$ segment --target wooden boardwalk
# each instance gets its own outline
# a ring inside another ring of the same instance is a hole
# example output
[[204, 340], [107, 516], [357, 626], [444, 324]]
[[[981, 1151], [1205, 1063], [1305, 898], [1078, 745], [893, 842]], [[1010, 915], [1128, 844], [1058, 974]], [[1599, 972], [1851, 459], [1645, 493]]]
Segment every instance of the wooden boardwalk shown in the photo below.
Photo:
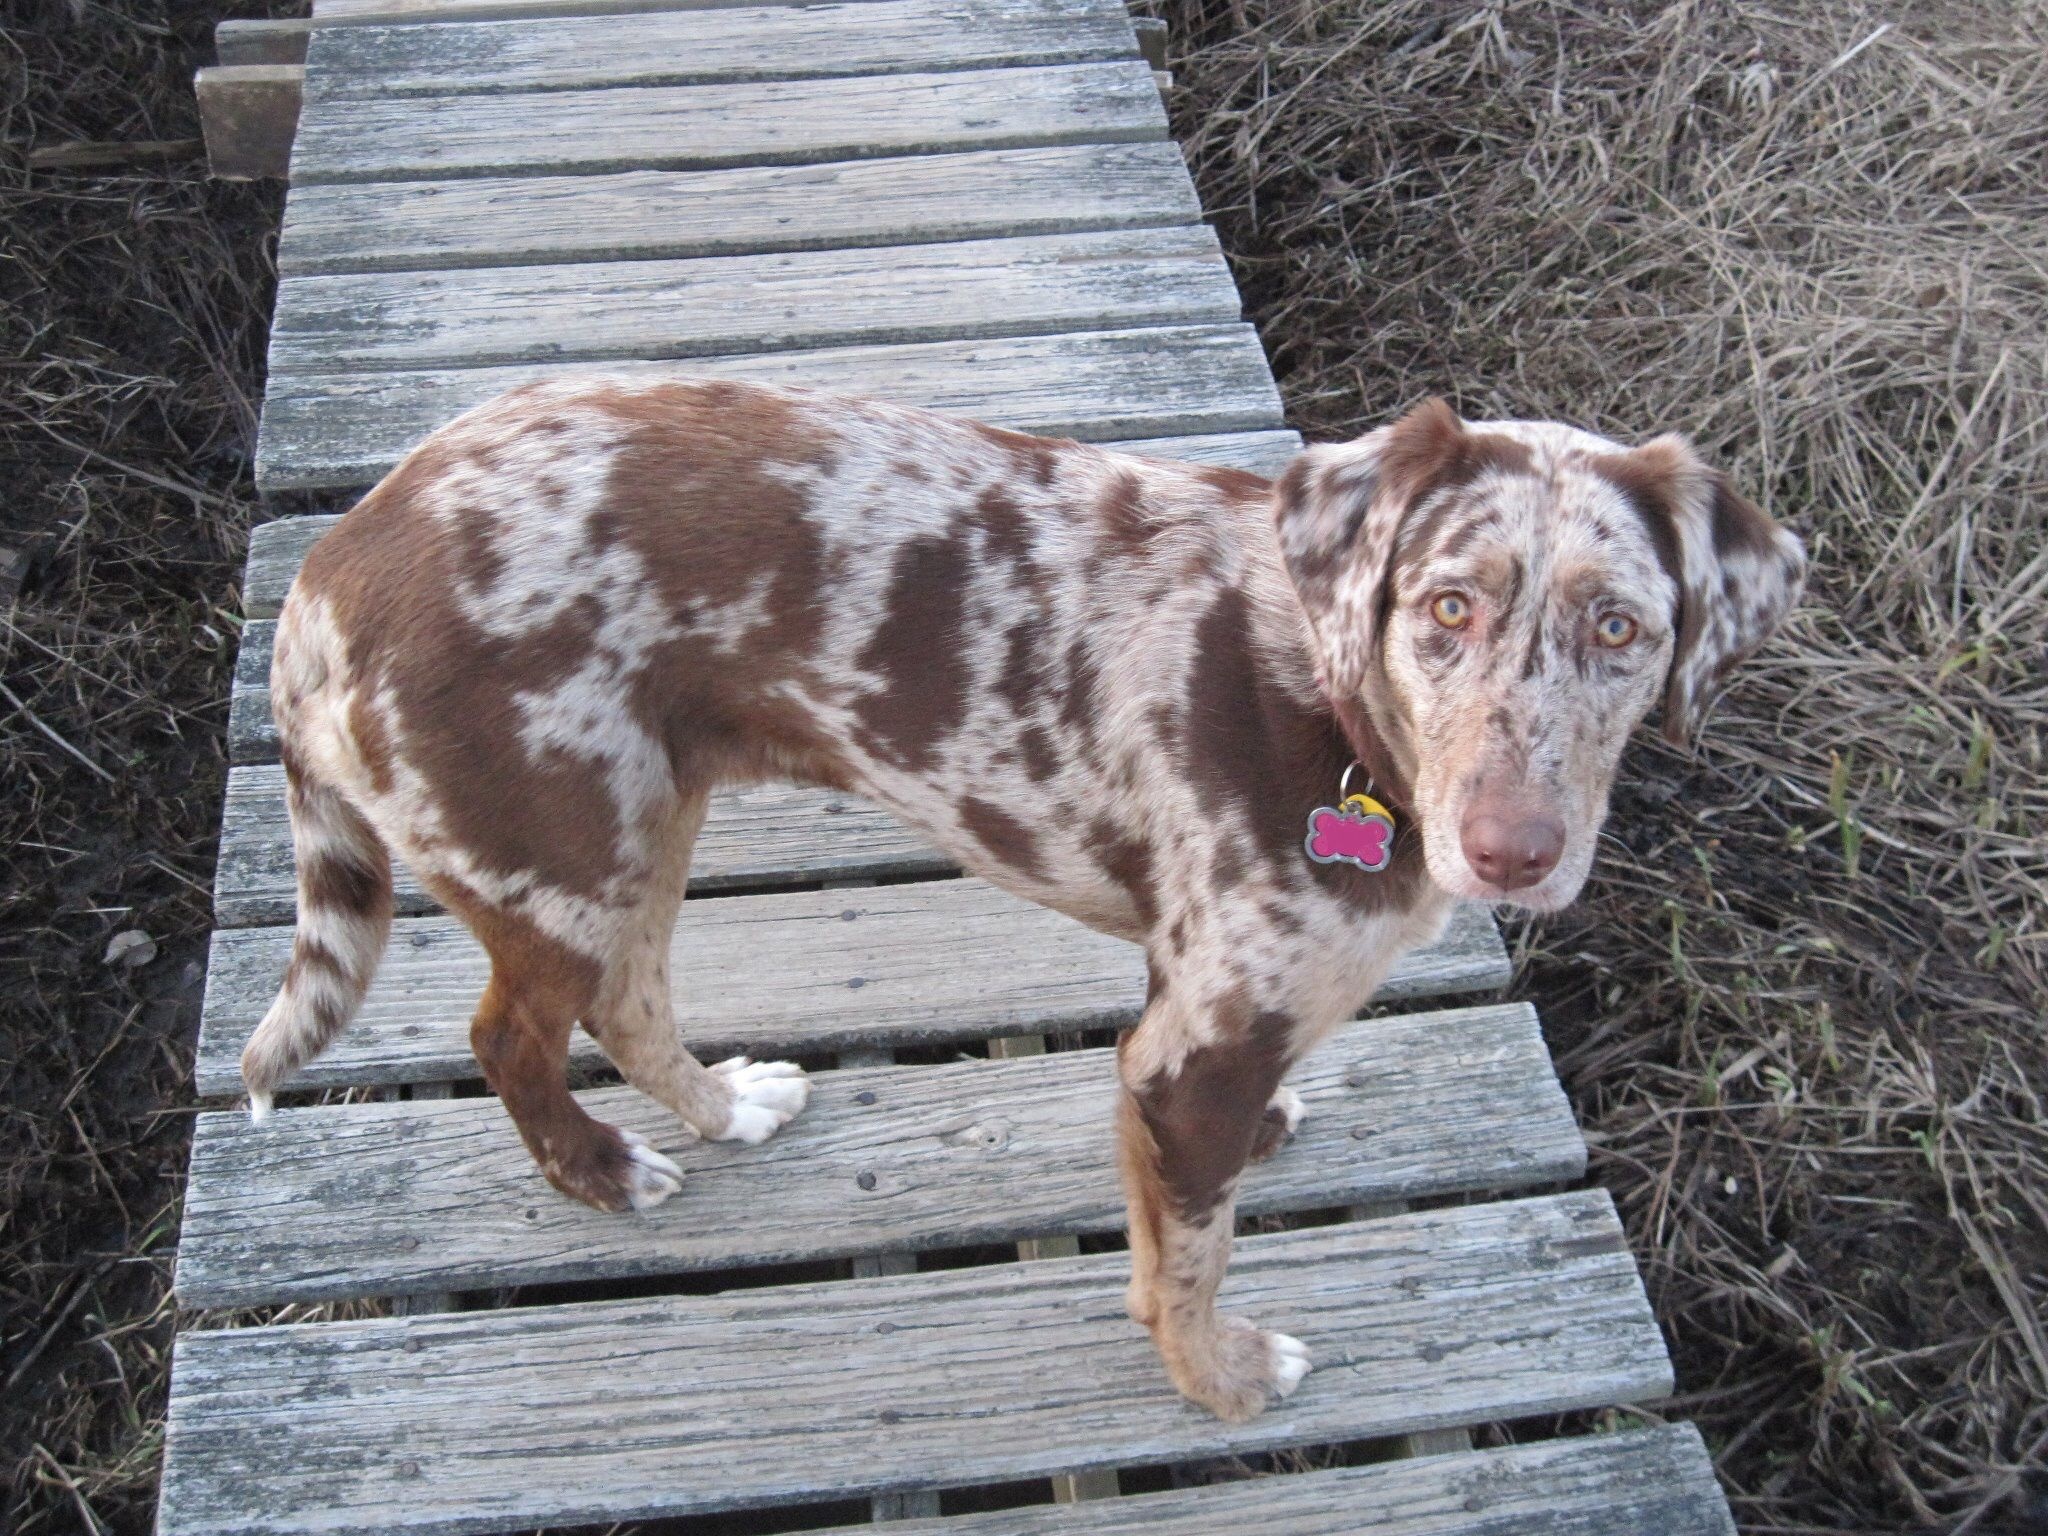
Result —
[[[1602, 1192], [1544, 1193], [1581, 1175], [1586, 1155], [1528, 1006], [1494, 1001], [1508, 961], [1483, 912], [1401, 968], [1372, 1019], [1341, 1030], [1295, 1076], [1311, 1112], [1298, 1140], [1247, 1177], [1243, 1211], [1311, 1218], [1240, 1242], [1227, 1301], [1307, 1340], [1318, 1366], [1297, 1395], [1249, 1426], [1225, 1426], [1179, 1400], [1123, 1307], [1107, 1032], [1135, 1021], [1145, 986], [1139, 953], [968, 878], [875, 809], [839, 794], [764, 785], [716, 798], [675, 942], [684, 1032], [695, 1050], [793, 1053], [818, 1070], [810, 1110], [767, 1146], [702, 1145], [629, 1089], [589, 1088], [594, 1109], [652, 1138], [689, 1170], [684, 1194], [645, 1216], [599, 1216], [548, 1189], [478, 1080], [465, 1032], [484, 964], [468, 936], [401, 873], [392, 947], [358, 1024], [297, 1085], [356, 1091], [252, 1125], [233, 1107], [198, 1116], [176, 1282], [186, 1321], [175, 1351], [160, 1532], [509, 1532], [787, 1505], [781, 1529], [871, 1516], [929, 1536], [1219, 1532], [1726, 1536], [1733, 1528], [1697, 1434], [1673, 1425], [1472, 1451], [1463, 1427], [1656, 1400], [1671, 1371], [1613, 1207]], [[307, 510], [254, 535], [197, 1089], [223, 1103], [237, 1095], [236, 1054], [281, 978], [293, 908], [292, 859], [266, 688], [272, 621], [306, 550], [344, 505], [429, 429], [518, 381], [578, 367], [814, 383], [1160, 454], [1272, 470], [1298, 447], [1167, 127], [1155, 78], [1119, 0], [862, 0], [751, 8], [665, 0], [315, 0], [259, 455], [259, 483]], [[1184, 1488], [1164, 1469], [1202, 1457], [1374, 1441], [1373, 1463]], [[298, 1304], [369, 1299], [391, 1315], [302, 1323]]]

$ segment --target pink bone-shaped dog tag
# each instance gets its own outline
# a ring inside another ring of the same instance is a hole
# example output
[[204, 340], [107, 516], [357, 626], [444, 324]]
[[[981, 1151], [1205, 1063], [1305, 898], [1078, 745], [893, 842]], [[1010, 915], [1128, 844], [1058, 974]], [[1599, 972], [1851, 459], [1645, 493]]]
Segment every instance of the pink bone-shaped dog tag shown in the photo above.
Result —
[[1368, 872], [1382, 871], [1389, 863], [1394, 826], [1388, 818], [1377, 814], [1364, 814], [1325, 805], [1313, 811], [1309, 818], [1309, 833], [1306, 843], [1307, 856], [1316, 863], [1348, 863]]

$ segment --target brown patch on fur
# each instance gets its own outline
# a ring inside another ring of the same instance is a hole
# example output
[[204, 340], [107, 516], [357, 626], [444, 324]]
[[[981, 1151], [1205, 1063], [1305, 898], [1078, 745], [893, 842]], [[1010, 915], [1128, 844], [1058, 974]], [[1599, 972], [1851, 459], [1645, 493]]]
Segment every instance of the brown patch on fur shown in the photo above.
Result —
[[[1305, 708], [1263, 670], [1252, 646], [1249, 603], [1241, 589], [1222, 589], [1196, 630], [1196, 649], [1190, 676], [1183, 756], [1205, 815], [1220, 821], [1233, 817], [1250, 832], [1254, 845], [1269, 865], [1313, 881], [1350, 901], [1375, 909], [1409, 900], [1422, 866], [1419, 828], [1404, 828], [1388, 870], [1368, 876], [1342, 865], [1315, 865], [1302, 851], [1308, 814], [1315, 806], [1331, 802], [1354, 748], [1335, 715]], [[1370, 731], [1360, 711], [1353, 723], [1362, 735]]]
[[991, 486], [979, 493], [971, 523], [984, 533], [983, 553], [985, 557], [1008, 561], [1019, 568], [1020, 576], [1036, 571], [1032, 559], [1034, 543], [1029, 522], [1012, 497], [999, 487]]
[[924, 537], [904, 544], [893, 567], [887, 614], [858, 657], [859, 665], [884, 679], [882, 687], [861, 697], [853, 706], [873, 751], [915, 771], [931, 766], [939, 743], [956, 730], [966, 710], [970, 677], [966, 659], [965, 598], [972, 567], [965, 531], [958, 527], [944, 537]]
[[366, 770], [372, 789], [379, 795], [388, 794], [393, 786], [393, 747], [380, 715], [363, 694], [358, 693], [352, 701], [348, 717], [349, 733]]
[[1195, 477], [1227, 499], [1249, 503], [1262, 502], [1272, 494], [1273, 482], [1266, 477], [1228, 466], [1188, 465], [1188, 469]]
[[1090, 857], [1129, 897], [1136, 911], [1142, 932], [1149, 936], [1158, 918], [1158, 902], [1151, 849], [1148, 844], [1127, 834], [1122, 827], [1106, 818], [1097, 818], [1089, 825], [1086, 848]]
[[[808, 655], [818, 644], [835, 572], [826, 569], [821, 538], [809, 519], [809, 498], [778, 469], [828, 473], [837, 458], [828, 442], [820, 442], [814, 422], [787, 399], [763, 392], [720, 394], [718, 386], [679, 384], [596, 399], [633, 431], [618, 453], [608, 489], [619, 534], [645, 561], [671, 611], [740, 602], [762, 570], [771, 572], [762, 647], [781, 660]], [[745, 519], [721, 515], [717, 508], [746, 507]], [[677, 517], [677, 507], [704, 508], [700, 516]]]
[[965, 829], [999, 861], [1032, 878], [1041, 877], [1044, 872], [1036, 836], [1030, 828], [999, 806], [974, 796], [967, 796], [960, 803], [960, 818]]
[[1255, 1144], [1263, 1115], [1292, 1059], [1294, 1026], [1285, 1015], [1269, 1012], [1254, 1015], [1244, 998], [1234, 995], [1216, 1008], [1217, 1042], [1199, 1046], [1182, 1057], [1177, 1070], [1159, 1073], [1135, 1088], [1133, 1096], [1158, 1155], [1158, 1175], [1175, 1214], [1183, 1221], [1199, 1224], [1231, 1191]]
[[349, 856], [340, 848], [334, 848], [299, 865], [300, 896], [310, 905], [354, 914], [375, 912], [390, 904], [391, 882], [388, 870], [367, 865]]
[[[1324, 536], [1310, 541], [1299, 534], [1287, 540], [1289, 573], [1305, 603], [1313, 607], [1328, 601], [1341, 568], [1359, 553], [1360, 538], [1375, 503], [1385, 498], [1401, 509], [1395, 561], [1434, 541], [1439, 520], [1453, 515], [1449, 508], [1435, 509], [1415, 521], [1410, 511], [1434, 494], [1462, 486], [1488, 471], [1533, 472], [1533, 459], [1524, 445], [1499, 434], [1470, 432], [1445, 400], [1432, 397], [1395, 422], [1370, 474], [1360, 466], [1320, 469], [1307, 456], [1293, 460], [1274, 487], [1274, 514], [1284, 538], [1291, 525], [1324, 531]], [[1381, 582], [1382, 605], [1375, 622], [1382, 622], [1393, 589], [1393, 563]], [[1348, 498], [1340, 516], [1332, 515], [1339, 498]]]
[[1041, 488], [1051, 485], [1057, 473], [1059, 459], [1070, 452], [1088, 452], [1073, 440], [1045, 438], [979, 423], [966, 423], [968, 427], [986, 441], [1003, 449], [1020, 477]]
[[1664, 735], [1675, 744], [1684, 745], [1683, 714], [1677, 699], [1679, 663], [1699, 642], [1705, 619], [1700, 595], [1692, 592], [1686, 579], [1677, 524], [1679, 480], [1691, 467], [1687, 455], [1673, 442], [1655, 441], [1625, 454], [1589, 455], [1587, 466], [1613, 483], [1641, 519], [1661, 566], [1677, 591], [1672, 619], [1674, 638], [1673, 662], [1664, 707]]
[[1380, 459], [1380, 478], [1393, 494], [1411, 504], [1424, 496], [1468, 482], [1490, 470], [1525, 474], [1533, 470], [1533, 460], [1526, 446], [1502, 435], [1469, 431], [1449, 404], [1439, 397], [1432, 397], [1403, 416], [1393, 427]]
[[1032, 613], [1020, 618], [1007, 630], [1004, 658], [994, 684], [995, 691], [1019, 718], [1026, 717], [1042, 692], [1041, 667], [1038, 648], [1045, 632], [1045, 622], [1041, 615]]
[[[435, 788], [444, 832], [486, 868], [509, 874], [530, 872], [545, 883], [587, 898], [599, 895], [616, 870], [617, 824], [610, 796], [591, 794], [588, 762], [554, 753], [536, 758], [506, 745], [521, 740], [520, 691], [546, 687], [587, 655], [595, 616], [575, 609], [545, 629], [516, 641], [496, 640], [471, 623], [445, 597], [453, 545], [424, 536], [423, 517], [355, 522], [352, 514], [315, 548], [300, 581], [334, 606], [356, 675], [367, 690], [389, 685], [403, 722], [407, 763]], [[383, 744], [382, 733], [373, 728], [365, 741]], [[374, 586], [356, 572], [378, 571]], [[357, 564], [358, 549], [375, 544]]]
[[1135, 473], [1125, 469], [1116, 475], [1095, 505], [1094, 514], [1105, 541], [1111, 549], [1124, 556], [1135, 557], [1141, 556], [1155, 530], [1146, 517], [1142, 482]]
[[1098, 713], [1096, 695], [1100, 682], [1100, 667], [1084, 637], [1076, 636], [1070, 643], [1065, 659], [1066, 673], [1065, 685], [1059, 696], [1058, 719], [1077, 733], [1084, 744], [1093, 744]]
[[1034, 723], [1026, 726], [1019, 735], [1018, 742], [1020, 757], [1027, 776], [1034, 782], [1045, 782], [1059, 769], [1060, 759], [1047, 732], [1040, 726]]
[[1640, 517], [1668, 577], [1683, 591], [1683, 568], [1675, 522], [1677, 477], [1687, 466], [1673, 444], [1653, 443], [1625, 454], [1588, 455], [1587, 466], [1615, 486]]

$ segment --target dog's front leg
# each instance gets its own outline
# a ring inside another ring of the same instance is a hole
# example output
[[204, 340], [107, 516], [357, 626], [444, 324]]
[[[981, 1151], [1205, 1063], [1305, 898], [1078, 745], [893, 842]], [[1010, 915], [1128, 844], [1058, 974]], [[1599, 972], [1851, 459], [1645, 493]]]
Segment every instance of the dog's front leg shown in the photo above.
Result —
[[1154, 980], [1153, 998], [1139, 1027], [1120, 1044], [1119, 1155], [1126, 1186], [1133, 1270], [1127, 1299], [1132, 1317], [1150, 1330], [1173, 1383], [1184, 1395], [1229, 1421], [1249, 1419], [1297, 1386], [1311, 1364], [1300, 1341], [1218, 1313], [1214, 1302], [1230, 1257], [1237, 1181], [1292, 1052], [1293, 1029], [1286, 1017], [1256, 1012], [1239, 989], [1198, 1015], [1184, 1011], [1201, 1005]]

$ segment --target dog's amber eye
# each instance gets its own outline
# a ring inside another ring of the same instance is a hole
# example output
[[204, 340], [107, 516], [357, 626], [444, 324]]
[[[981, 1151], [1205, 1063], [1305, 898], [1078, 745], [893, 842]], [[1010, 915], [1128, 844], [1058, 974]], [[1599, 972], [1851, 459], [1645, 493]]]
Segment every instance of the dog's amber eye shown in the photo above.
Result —
[[1602, 646], [1610, 648], [1621, 648], [1631, 643], [1637, 634], [1637, 626], [1634, 620], [1622, 614], [1609, 614], [1600, 619], [1596, 625], [1596, 637]]
[[1466, 597], [1457, 593], [1444, 593], [1435, 598], [1431, 606], [1432, 616], [1438, 624], [1449, 629], [1461, 629], [1469, 623], [1471, 616], [1471, 605]]

